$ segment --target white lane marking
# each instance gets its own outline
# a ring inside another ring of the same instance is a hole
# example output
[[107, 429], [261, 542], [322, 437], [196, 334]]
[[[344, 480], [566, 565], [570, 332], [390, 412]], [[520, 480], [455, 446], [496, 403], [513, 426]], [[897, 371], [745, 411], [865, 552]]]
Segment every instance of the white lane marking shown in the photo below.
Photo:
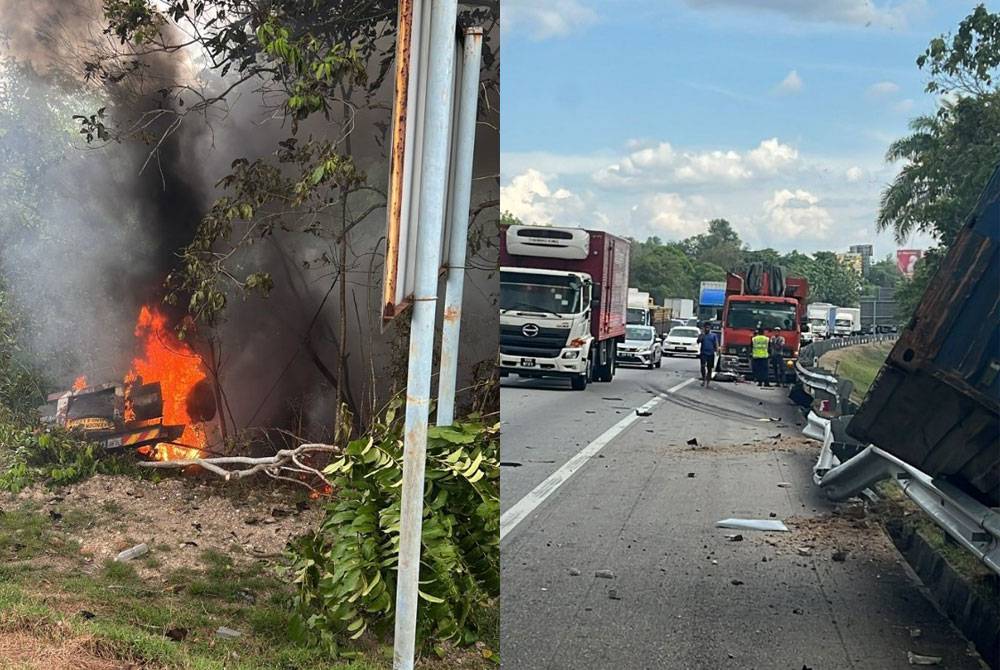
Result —
[[[661, 397], [654, 398], [632, 412], [599, 436], [501, 515], [500, 526], [500, 540], [503, 541], [504, 537], [551, 495], [591, 458], [639, 418], [639, 413], [647, 411], [655, 407], [666, 394], [661, 394]], [[666, 393], [673, 393], [696, 381], [696, 378], [690, 378], [668, 389]]]

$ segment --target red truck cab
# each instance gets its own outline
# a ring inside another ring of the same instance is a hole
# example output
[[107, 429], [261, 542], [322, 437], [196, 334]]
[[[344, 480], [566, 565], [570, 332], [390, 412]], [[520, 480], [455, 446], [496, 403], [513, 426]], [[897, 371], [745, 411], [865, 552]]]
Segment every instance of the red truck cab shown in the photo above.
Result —
[[785, 341], [784, 358], [786, 368], [785, 379], [794, 377], [794, 365], [799, 355], [802, 325], [806, 318], [806, 300], [808, 293], [808, 281], [803, 277], [788, 277], [781, 281], [772, 281], [772, 275], [783, 272], [771, 265], [755, 268], [759, 282], [754, 279], [748, 282], [748, 273], [728, 273], [722, 321], [722, 347], [719, 371], [750, 375], [751, 340], [760, 327], [769, 338], [774, 334], [773, 328], [778, 328]]

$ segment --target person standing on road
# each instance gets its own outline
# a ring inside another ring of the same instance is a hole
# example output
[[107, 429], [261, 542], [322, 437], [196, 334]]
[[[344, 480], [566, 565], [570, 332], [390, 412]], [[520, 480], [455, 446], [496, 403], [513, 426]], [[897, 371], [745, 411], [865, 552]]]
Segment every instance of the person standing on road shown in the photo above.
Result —
[[784, 387], [784, 356], [785, 339], [781, 334], [781, 329], [775, 326], [772, 330], [772, 335], [769, 341], [770, 366], [775, 376], [775, 383], [780, 387]]
[[717, 335], [711, 331], [710, 324], [707, 322], [703, 324], [703, 332], [698, 335], [697, 341], [700, 346], [699, 355], [702, 386], [708, 387], [711, 379], [714, 367], [715, 359], [719, 343]]
[[769, 339], [764, 333], [763, 327], [758, 327], [755, 335], [751, 341], [751, 369], [759, 387], [765, 386], [770, 387], [768, 379]]

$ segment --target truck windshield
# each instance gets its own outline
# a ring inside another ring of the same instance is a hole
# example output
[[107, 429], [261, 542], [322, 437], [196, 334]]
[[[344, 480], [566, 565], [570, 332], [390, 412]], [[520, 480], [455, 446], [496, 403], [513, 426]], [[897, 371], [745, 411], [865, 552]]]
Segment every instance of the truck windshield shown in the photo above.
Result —
[[626, 324], [644, 324], [646, 317], [646, 310], [641, 308], [627, 308], [626, 315]]
[[513, 272], [501, 272], [500, 293], [500, 310], [511, 310], [540, 311], [561, 314], [581, 312], [581, 301], [582, 285], [579, 279], [573, 276], [547, 275]]
[[788, 304], [736, 301], [729, 303], [727, 322], [727, 327], [733, 328], [750, 329], [763, 328], [767, 330], [774, 328], [779, 328], [783, 330], [796, 330], [796, 310], [794, 305]]
[[849, 319], [837, 319], [836, 321], [836, 325], [839, 326], [851, 326], [853, 322]]
[[814, 327], [824, 327], [827, 325], [827, 321], [824, 319], [818, 319], [814, 318], [809, 320], [810, 325]]

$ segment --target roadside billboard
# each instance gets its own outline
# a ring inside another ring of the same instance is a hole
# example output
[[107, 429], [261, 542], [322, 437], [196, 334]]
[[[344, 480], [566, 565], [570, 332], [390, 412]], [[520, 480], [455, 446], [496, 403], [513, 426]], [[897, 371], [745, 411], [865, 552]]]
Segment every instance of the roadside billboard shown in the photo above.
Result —
[[922, 257], [923, 251], [918, 249], [901, 249], [896, 251], [897, 259], [897, 266], [900, 272], [905, 276], [912, 277], [917, 261]]

